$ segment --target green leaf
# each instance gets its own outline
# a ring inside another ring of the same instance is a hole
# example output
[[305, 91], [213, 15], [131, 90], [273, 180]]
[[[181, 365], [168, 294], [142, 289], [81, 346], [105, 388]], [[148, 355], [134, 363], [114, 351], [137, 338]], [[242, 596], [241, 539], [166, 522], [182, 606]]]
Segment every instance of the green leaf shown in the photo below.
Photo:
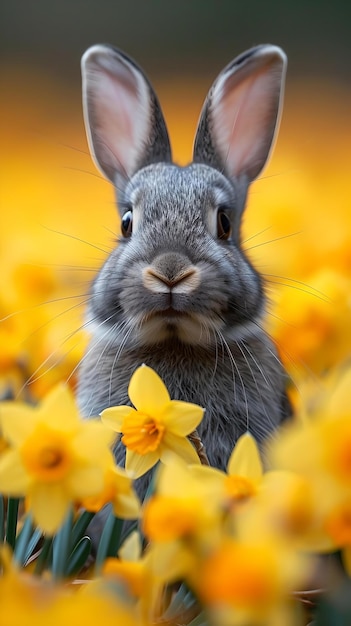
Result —
[[344, 578], [328, 593], [318, 602], [314, 617], [314, 626], [349, 626], [351, 623], [351, 585], [349, 580]]
[[52, 571], [54, 579], [58, 580], [64, 578], [67, 574], [68, 561], [70, 554], [73, 513], [72, 509], [71, 509], [63, 525], [54, 539], [53, 546], [53, 558]]
[[101, 567], [106, 558], [110, 556], [116, 557], [121, 541], [121, 534], [124, 521], [116, 517], [111, 513], [110, 513], [102, 533], [97, 552], [95, 568], [95, 574], [100, 575]]
[[77, 544], [83, 536], [89, 524], [95, 516], [95, 513], [87, 511], [83, 511], [82, 513], [74, 524], [71, 536], [71, 549], [73, 550]]
[[24, 558], [23, 565], [27, 565], [26, 564], [28, 560], [31, 556], [39, 541], [42, 536], [42, 532], [40, 528], [37, 528], [34, 532], [30, 540], [27, 545], [27, 547]]
[[199, 602], [192, 592], [185, 583], [182, 583], [177, 591], [174, 594], [174, 589], [171, 584], [168, 588], [168, 590], [171, 594], [172, 599], [169, 605], [162, 615], [162, 619], [168, 623], [177, 624], [185, 624], [193, 626], [208, 626], [208, 622], [205, 614]]
[[18, 516], [18, 511], [20, 499], [18, 498], [9, 498], [8, 501], [7, 519], [6, 528], [6, 538], [5, 540], [11, 547], [14, 550], [16, 542], [16, 536]]
[[91, 550], [91, 541], [88, 536], [84, 536], [77, 544], [71, 554], [69, 560], [66, 572], [67, 576], [72, 576], [78, 573], [82, 568], [86, 562], [90, 554]]
[[159, 462], [150, 470], [151, 476], [151, 478], [146, 492], [144, 498], [143, 503], [146, 503], [149, 498], [153, 495], [156, 489], [157, 479], [158, 475], [158, 471], [160, 467], [160, 462]]
[[53, 549], [53, 537], [45, 537], [42, 548], [39, 556], [36, 562], [36, 565], [34, 570], [34, 574], [40, 576], [46, 568], [51, 561]]
[[24, 565], [25, 556], [27, 552], [27, 546], [30, 539], [33, 533], [33, 527], [32, 518], [29, 514], [25, 520], [21, 531], [17, 537], [16, 542], [14, 553], [14, 561], [20, 565]]
[[167, 609], [163, 614], [164, 619], [169, 619], [173, 616], [177, 614], [181, 608], [184, 602], [185, 598], [188, 593], [188, 589], [184, 583], [182, 583], [177, 591], [174, 595], [170, 604]]
[[5, 537], [5, 513], [4, 498], [1, 494], [0, 497], [0, 542], [3, 542]]
[[137, 531], [138, 531], [141, 537], [142, 541], [144, 541], [144, 537], [141, 532], [140, 527], [139, 529], [140, 524], [138, 520], [137, 520], [130, 522], [128, 520], [128, 524], [127, 527], [122, 529], [120, 544], [121, 545], [123, 545], [126, 540], [132, 532]]

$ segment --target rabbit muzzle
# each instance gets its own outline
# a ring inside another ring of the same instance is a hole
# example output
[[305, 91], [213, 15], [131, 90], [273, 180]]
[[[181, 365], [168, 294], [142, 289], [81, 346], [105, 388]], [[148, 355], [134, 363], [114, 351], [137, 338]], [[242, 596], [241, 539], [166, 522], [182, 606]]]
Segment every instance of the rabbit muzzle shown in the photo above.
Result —
[[173, 253], [167, 254], [168, 253], [157, 256], [152, 265], [145, 267], [142, 273], [142, 278], [144, 287], [152, 292], [159, 293], [185, 293], [189, 294], [199, 286], [200, 282], [200, 271], [196, 266], [192, 265], [187, 258]]
[[[157, 320], [158, 326], [158, 336], [177, 335], [184, 335], [184, 331], [189, 325], [189, 313], [187, 305], [192, 294], [200, 284], [200, 269], [190, 263], [188, 258], [180, 254], [171, 252], [158, 255], [151, 264], [144, 268], [142, 272], [142, 282], [144, 287], [152, 296], [155, 307], [151, 315], [147, 317], [147, 325], [150, 326], [150, 319]], [[193, 327], [190, 334], [194, 336]]]

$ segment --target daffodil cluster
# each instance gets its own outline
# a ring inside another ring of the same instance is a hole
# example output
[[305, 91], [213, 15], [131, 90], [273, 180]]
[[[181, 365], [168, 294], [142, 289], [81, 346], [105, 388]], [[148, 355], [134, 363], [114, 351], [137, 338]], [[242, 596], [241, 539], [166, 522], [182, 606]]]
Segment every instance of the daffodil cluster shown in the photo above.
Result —
[[[328, 598], [328, 589], [351, 574], [351, 447], [350, 408], [351, 368], [344, 369], [337, 377], [329, 376], [318, 393], [305, 392], [306, 399], [294, 420], [280, 431], [264, 450], [265, 468], [256, 442], [248, 431], [237, 441], [225, 472], [200, 463], [195, 447], [188, 438], [202, 419], [203, 409], [195, 405], [172, 400], [157, 373], [145, 365], [138, 368], [130, 380], [129, 393], [133, 406], [108, 408], [99, 419], [82, 421], [68, 388], [59, 385], [37, 407], [9, 402], [1, 404], [0, 484], [4, 496], [9, 496], [7, 522], [9, 526], [14, 497], [24, 499], [24, 509], [18, 520], [17, 539], [5, 533], [6, 542], [14, 548], [13, 562], [5, 543], [0, 553], [3, 575], [0, 581], [1, 608], [7, 624], [30, 623], [78, 623], [78, 616], [88, 624], [101, 615], [107, 624], [116, 620], [132, 626], [150, 626], [157, 623], [228, 626], [303, 626], [308, 618], [301, 602], [313, 587], [322, 584]], [[93, 567], [89, 538], [77, 534], [108, 503], [112, 512], [102, 529]], [[132, 481], [154, 467], [153, 487], [140, 505]], [[117, 432], [126, 448], [126, 468], [116, 467], [110, 450]], [[324, 555], [341, 552], [343, 567], [336, 558], [331, 568], [322, 567]], [[72, 581], [80, 570], [80, 585], [61, 586], [61, 578]], [[61, 552], [67, 552], [68, 564], [65, 570]], [[32, 571], [46, 574], [45, 578], [33, 577]], [[18, 606], [13, 599], [20, 593], [22, 600]], [[45, 534], [41, 545], [40, 531]], [[123, 520], [129, 520], [123, 531]]]
[[2, 403], [0, 410], [0, 422], [3, 440], [6, 444], [0, 458], [0, 478], [1, 492], [6, 495], [25, 498], [27, 507], [31, 512], [35, 521], [44, 532], [51, 534], [59, 529], [71, 506], [78, 505], [87, 499], [88, 507], [92, 505], [92, 499], [98, 497], [103, 505], [107, 501], [112, 501], [117, 515], [134, 518], [138, 516], [138, 502], [132, 488], [132, 482], [122, 469], [115, 467], [110, 448], [114, 435], [98, 421], [85, 421], [81, 420], [71, 393], [65, 386], [59, 386], [54, 389], [37, 408], [18, 403]]
[[297, 526], [298, 536], [307, 549], [315, 542], [314, 550], [324, 551], [341, 550], [343, 563], [348, 575], [351, 576], [351, 366], [342, 370], [337, 379], [330, 375], [326, 381], [324, 392], [320, 391], [314, 406], [306, 406], [298, 421], [282, 432], [278, 440], [272, 445], [271, 456], [273, 463], [286, 471], [298, 474], [300, 483], [300, 496], [295, 495], [296, 511], [299, 522]]

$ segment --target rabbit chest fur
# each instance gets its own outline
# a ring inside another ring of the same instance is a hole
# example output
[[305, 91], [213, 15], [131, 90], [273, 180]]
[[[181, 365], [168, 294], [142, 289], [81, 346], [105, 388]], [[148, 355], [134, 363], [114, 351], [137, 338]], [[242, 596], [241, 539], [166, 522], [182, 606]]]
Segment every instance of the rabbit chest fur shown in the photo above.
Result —
[[[212, 465], [224, 468], [237, 439], [248, 429], [261, 443], [290, 412], [285, 390], [286, 376], [273, 343], [264, 330], [265, 298], [262, 277], [252, 266], [242, 247], [240, 227], [249, 185], [261, 171], [269, 155], [279, 118], [286, 61], [281, 49], [270, 45], [259, 46], [239, 56], [219, 74], [206, 99], [195, 136], [193, 161], [187, 168], [172, 164], [170, 143], [162, 112], [154, 91], [142, 71], [129, 57], [112, 47], [99, 45], [89, 49], [83, 58], [83, 102], [89, 145], [97, 166], [116, 188], [122, 233], [117, 246], [106, 260], [92, 286], [86, 320], [92, 338], [80, 367], [78, 399], [83, 416], [94, 417], [110, 406], [130, 403], [127, 391], [131, 374], [144, 362], [161, 376], [172, 398], [197, 403], [206, 409], [198, 430]], [[122, 462], [125, 447], [119, 442], [115, 449], [116, 458]]]

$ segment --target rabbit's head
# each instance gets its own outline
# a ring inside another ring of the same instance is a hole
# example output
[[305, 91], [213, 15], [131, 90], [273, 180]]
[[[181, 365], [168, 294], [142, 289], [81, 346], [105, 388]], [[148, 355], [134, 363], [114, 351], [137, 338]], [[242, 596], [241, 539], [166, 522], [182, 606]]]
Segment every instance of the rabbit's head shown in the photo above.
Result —
[[273, 45], [258, 46], [239, 56], [222, 71], [212, 86], [203, 107], [195, 137], [193, 162], [185, 168], [173, 164], [168, 134], [161, 109], [152, 87], [139, 67], [123, 53], [109, 46], [95, 45], [82, 58], [84, 114], [89, 143], [94, 161], [100, 170], [115, 186], [121, 221], [121, 236], [116, 248], [109, 257], [94, 282], [89, 313], [94, 333], [114, 345], [153, 344], [170, 340], [195, 345], [215, 345], [218, 340], [238, 340], [257, 331], [264, 308], [264, 298], [261, 278], [244, 254], [240, 238], [240, 224], [249, 184], [258, 176], [266, 162], [274, 139], [280, 112], [286, 63], [285, 54]]

